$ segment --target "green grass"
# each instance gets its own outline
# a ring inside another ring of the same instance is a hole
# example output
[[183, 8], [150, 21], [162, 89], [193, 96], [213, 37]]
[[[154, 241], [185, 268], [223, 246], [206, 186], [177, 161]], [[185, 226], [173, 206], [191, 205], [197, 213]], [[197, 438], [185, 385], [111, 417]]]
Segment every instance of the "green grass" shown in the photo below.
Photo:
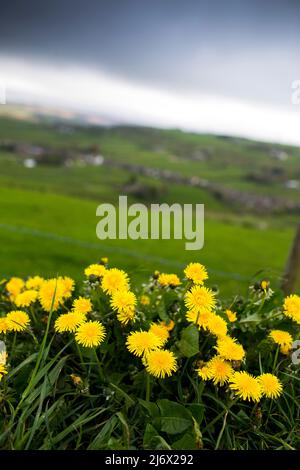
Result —
[[211, 272], [211, 284], [218, 283], [222, 291], [228, 293], [234, 288], [237, 278], [242, 280], [242, 286], [259, 271], [263, 270], [274, 278], [280, 276], [293, 233], [290, 229], [280, 230], [269, 229], [259, 230], [207, 219], [205, 223], [205, 245], [201, 252], [186, 251], [182, 240], [139, 240], [138, 242], [130, 240], [98, 240], [96, 236], [96, 225], [98, 220], [95, 214], [98, 203], [73, 197], [25, 190], [11, 190], [3, 187], [0, 192], [2, 214], [0, 228], [0, 241], [1, 272], [3, 276], [37, 274], [52, 275], [69, 273], [77, 279], [81, 278], [83, 267], [105, 255], [109, 256], [111, 263], [128, 270], [134, 279], [145, 280], [150, 271], [157, 269], [180, 272], [184, 264], [192, 260], [198, 260], [206, 264]]
[[[138, 184], [158, 188], [157, 203], [205, 203], [205, 246], [201, 252], [184, 251], [184, 241], [98, 241], [95, 232], [97, 220], [95, 214], [97, 205], [103, 202], [117, 203], [119, 194], [124, 194], [124, 188], [133, 176], [130, 172], [117, 168], [105, 167], [59, 167], [39, 166], [33, 169], [25, 169], [19, 155], [0, 151], [0, 205], [1, 211], [0, 230], [1, 276], [8, 276], [16, 274], [27, 275], [33, 272], [51, 275], [68, 272], [78, 279], [84, 266], [107, 254], [114, 263], [126, 269], [138, 280], [145, 280], [149, 272], [155, 269], [179, 272], [187, 261], [196, 259], [206, 264], [211, 272], [211, 284], [218, 284], [225, 294], [232, 292], [237, 278], [241, 281], [240, 288], [244, 288], [249, 280], [260, 270], [278, 281], [283, 271], [293, 234], [296, 217], [287, 215], [258, 217], [252, 214], [237, 212], [230, 206], [215, 198], [208, 191], [138, 176]], [[172, 170], [187, 176], [197, 175], [236, 189], [295, 198], [300, 197], [299, 191], [292, 192], [282, 189], [278, 183], [270, 185], [257, 185], [244, 179], [247, 172], [275, 164], [269, 153], [274, 146], [238, 139], [224, 139], [212, 136], [189, 134], [178, 131], [163, 131], [152, 129], [123, 127], [115, 128], [87, 128], [75, 126], [73, 135], [63, 134], [57, 124], [33, 123], [0, 118], [0, 139], [64, 148], [81, 148], [97, 144], [104, 156], [136, 164]], [[300, 150], [292, 147], [283, 147], [289, 154], [288, 162], [277, 162], [291, 175], [297, 175]], [[209, 152], [206, 161], [196, 161], [190, 158], [197, 151]], [[130, 195], [129, 202], [138, 202]]]

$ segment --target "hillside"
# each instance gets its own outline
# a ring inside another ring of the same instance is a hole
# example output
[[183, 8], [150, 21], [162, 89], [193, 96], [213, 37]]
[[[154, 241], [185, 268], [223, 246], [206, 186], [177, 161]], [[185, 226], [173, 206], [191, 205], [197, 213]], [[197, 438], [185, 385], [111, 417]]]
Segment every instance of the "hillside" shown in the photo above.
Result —
[[[135, 277], [144, 280], [145, 273], [155, 269], [178, 272], [187, 261], [196, 258], [208, 265], [211, 273], [211, 284], [219, 284], [226, 294], [232, 291], [237, 278], [245, 285], [259, 270], [265, 270], [264, 275], [277, 279], [281, 275], [300, 210], [300, 149], [221, 136], [199, 135], [177, 131], [123, 126], [111, 127], [80, 126], [68, 123], [29, 122], [1, 117], [0, 123], [0, 183], [1, 221], [0, 225], [1, 275], [8, 276], [14, 274], [26, 275], [30, 272], [54, 274], [67, 272], [78, 278], [83, 265], [98, 259], [102, 255], [108, 255], [113, 263], [125, 268]], [[184, 251], [184, 241], [118, 241], [100, 242], [96, 237], [96, 206], [102, 202], [117, 202], [119, 194], [128, 194], [130, 200], [146, 203], [156, 202], [205, 203], [205, 247], [198, 253]], [[34, 160], [34, 167], [28, 167], [28, 160]], [[96, 156], [102, 156], [96, 165], [93, 159]]]

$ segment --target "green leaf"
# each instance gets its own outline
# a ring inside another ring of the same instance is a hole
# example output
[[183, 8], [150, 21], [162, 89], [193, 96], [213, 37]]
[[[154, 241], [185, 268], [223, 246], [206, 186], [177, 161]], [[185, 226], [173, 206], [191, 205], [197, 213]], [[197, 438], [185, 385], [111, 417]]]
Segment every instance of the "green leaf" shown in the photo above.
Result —
[[148, 402], [142, 399], [138, 399], [139, 403], [147, 410], [149, 415], [151, 418], [155, 418], [159, 417], [159, 409], [156, 403], [150, 402]]
[[181, 340], [177, 343], [177, 347], [178, 347], [182, 355], [188, 358], [189, 358], [195, 355], [199, 352], [199, 332], [196, 326], [195, 325], [191, 325], [186, 328], [182, 330], [181, 336]]
[[151, 450], [155, 449], [155, 443], [157, 439], [158, 435], [158, 433], [154, 427], [150, 424], [148, 423], [146, 426], [143, 438], [143, 445], [145, 449]]
[[[58, 444], [64, 440], [69, 435], [77, 432], [77, 430], [85, 426], [86, 424], [95, 419], [106, 411], [106, 408], [101, 407], [94, 410], [92, 409], [84, 411], [82, 415], [77, 418], [67, 427], [62, 431], [54, 436], [52, 442], [54, 446]], [[38, 449], [43, 451], [43, 446]]]
[[261, 317], [255, 312], [255, 313], [247, 315], [247, 316], [239, 321], [240, 324], [251, 323], [257, 323], [261, 321]]
[[163, 296], [157, 307], [157, 312], [161, 320], [167, 322], [169, 321], [169, 317], [168, 313], [174, 303], [174, 302], [178, 302], [178, 297], [177, 293], [172, 290], [171, 290], [164, 292]]
[[163, 298], [159, 303], [157, 307], [157, 312], [159, 316], [162, 321], [167, 321], [169, 317], [168, 316], [166, 312], [166, 308]]
[[122, 425], [123, 431], [124, 445], [126, 449], [129, 449], [130, 443], [130, 430], [128, 424], [124, 415], [122, 412], [117, 412], [116, 415], [120, 421], [121, 425]]
[[204, 415], [204, 406], [203, 404], [199, 404], [196, 403], [188, 405], [187, 406], [188, 411], [192, 414], [192, 415], [198, 424], [200, 425], [203, 419]]
[[88, 448], [88, 450], [96, 450], [105, 448], [107, 445], [108, 440], [111, 438], [111, 435], [118, 423], [118, 420], [116, 416], [112, 416], [104, 425], [101, 430], [94, 439], [91, 443]]
[[135, 401], [122, 389], [116, 385], [111, 382], [109, 384], [117, 393], [117, 395], [125, 400], [125, 403], [128, 410], [131, 406], [135, 405]]
[[150, 424], [148, 423], [146, 427], [143, 439], [143, 445], [145, 449], [150, 450], [162, 449], [171, 450], [171, 449], [170, 445], [166, 442], [164, 438], [160, 436], [156, 429]]
[[19, 371], [32, 362], [35, 361], [38, 355], [38, 353], [33, 353], [11, 371], [10, 372], [9, 374], [10, 378], [19, 373]]
[[191, 415], [187, 409], [182, 405], [178, 403], [170, 401], [166, 399], [162, 399], [157, 401], [161, 414], [161, 430], [169, 434], [176, 434], [181, 433], [187, 430], [188, 428], [193, 426], [193, 419]]
[[196, 450], [197, 448], [196, 443], [195, 436], [192, 431], [188, 431], [178, 440], [173, 443], [172, 445], [172, 449], [179, 450]]

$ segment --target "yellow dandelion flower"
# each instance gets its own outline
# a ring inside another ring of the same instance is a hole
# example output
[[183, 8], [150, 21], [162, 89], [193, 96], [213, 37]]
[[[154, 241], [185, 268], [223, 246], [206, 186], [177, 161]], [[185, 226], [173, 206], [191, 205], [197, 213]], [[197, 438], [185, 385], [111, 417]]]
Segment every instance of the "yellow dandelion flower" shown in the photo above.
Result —
[[185, 303], [188, 309], [200, 313], [204, 311], [211, 310], [216, 306], [215, 294], [211, 290], [205, 287], [201, 286], [194, 286], [190, 291], [186, 293], [185, 298]]
[[143, 356], [143, 354], [148, 353], [152, 350], [159, 348], [163, 345], [163, 340], [154, 334], [155, 333], [144, 331], [136, 331], [129, 334], [127, 338], [126, 344], [129, 351], [133, 354], [137, 356]]
[[91, 264], [84, 270], [84, 274], [87, 276], [94, 276], [100, 278], [105, 274], [106, 270], [105, 266], [102, 264]]
[[12, 311], [7, 314], [6, 318], [8, 326], [8, 331], [15, 331], [17, 332], [25, 330], [30, 324], [30, 320], [28, 315], [26, 312], [15, 310], [17, 311]]
[[70, 376], [72, 380], [74, 385], [78, 386], [82, 384], [83, 381], [82, 381], [81, 377], [74, 374], [70, 374]]
[[299, 324], [300, 324], [300, 297], [297, 295], [291, 295], [287, 297], [286, 297], [284, 301], [283, 310], [284, 308], [284, 314], [295, 321]]
[[116, 268], [111, 268], [113, 269], [106, 270], [106, 271], [103, 276], [101, 286], [104, 292], [105, 292], [111, 295], [112, 294], [116, 291], [120, 290], [124, 291], [129, 289], [129, 284], [128, 275], [122, 270], [120, 270]]
[[270, 373], [265, 373], [257, 377], [260, 384], [262, 390], [262, 394], [268, 398], [274, 399], [278, 398], [281, 394], [283, 389], [282, 385], [278, 378], [274, 375]]
[[21, 291], [23, 288], [25, 283], [24, 283], [23, 279], [17, 277], [13, 277], [7, 282], [6, 287], [6, 289], [9, 294], [11, 298], [15, 298]]
[[80, 298], [74, 300], [73, 303], [73, 311], [77, 313], [81, 313], [85, 315], [86, 315], [91, 312], [93, 307], [90, 299], [82, 297], [78, 297]]
[[4, 334], [9, 330], [8, 321], [7, 323], [7, 318], [5, 317], [1, 317], [0, 320], [0, 333], [4, 333]]
[[270, 282], [267, 280], [262, 280], [260, 284], [262, 289], [265, 290], [267, 290], [269, 288]]
[[169, 322], [161, 322], [162, 327], [163, 326], [169, 331], [173, 330], [174, 326], [175, 326], [175, 322], [172, 320], [167, 321]]
[[81, 324], [78, 328], [75, 334], [76, 341], [80, 344], [85, 347], [94, 347], [99, 346], [104, 339], [106, 335], [105, 329], [103, 325], [98, 321], [89, 321]]
[[211, 379], [211, 371], [208, 365], [208, 363], [204, 363], [202, 366], [197, 369], [196, 370], [196, 371], [198, 375], [202, 380], [206, 381]]
[[179, 286], [181, 283], [179, 277], [175, 274], [167, 274], [163, 273], [158, 276], [158, 282], [161, 286], [166, 287], [168, 286], [175, 287]]
[[229, 385], [230, 389], [234, 391], [235, 395], [245, 401], [252, 401], [257, 402], [261, 399], [262, 391], [259, 380], [250, 374], [244, 371], [241, 372], [234, 372], [229, 380], [230, 384]]
[[203, 309], [202, 311], [201, 309], [201, 314], [199, 311], [195, 310], [188, 310], [186, 314], [186, 317], [189, 322], [196, 324], [199, 328], [202, 327], [206, 331], [208, 327], [208, 323], [210, 319], [213, 314], [214, 313], [209, 310], [207, 310]]
[[134, 319], [135, 315], [136, 298], [135, 294], [129, 291], [125, 290], [116, 290], [112, 295], [110, 304], [112, 308], [118, 312], [117, 317], [121, 323], [126, 324], [130, 321]]
[[25, 283], [26, 289], [32, 290], [30, 289], [39, 290], [42, 284], [43, 284], [44, 280], [42, 277], [38, 276], [33, 276], [35, 277], [29, 277]]
[[162, 340], [162, 344], [165, 345], [169, 338], [169, 332], [167, 328], [161, 324], [153, 323], [152, 323], [150, 327], [149, 331], [157, 336]]
[[280, 351], [283, 355], [287, 355], [286, 356], [290, 354], [291, 350], [291, 347], [290, 347], [286, 345], [280, 347]]
[[149, 352], [145, 357], [146, 363], [146, 368], [147, 372], [157, 378], [164, 378], [167, 376], [171, 376], [173, 372], [176, 372], [177, 368], [177, 364], [176, 359], [174, 355], [171, 351], [165, 350], [158, 350], [160, 349]]
[[186, 268], [185, 267], [184, 273], [187, 279], [191, 280], [196, 284], [203, 284], [203, 283], [207, 278], [208, 280], [208, 276], [206, 268], [202, 264], [198, 263], [189, 263]]
[[273, 330], [269, 333], [269, 337], [278, 345], [282, 347], [286, 352], [287, 348], [289, 352], [292, 346], [293, 340], [292, 336], [288, 332], [281, 330]]
[[2, 379], [3, 375], [7, 374], [7, 370], [5, 365], [4, 364], [0, 364], [0, 380]]
[[215, 347], [219, 355], [223, 358], [227, 360], [234, 361], [240, 361], [244, 358], [245, 354], [245, 352], [242, 345], [238, 344], [235, 338], [232, 338], [228, 336], [218, 338], [216, 347]]
[[82, 313], [72, 311], [68, 313], [60, 315], [56, 320], [55, 323], [54, 327], [56, 332], [60, 333], [67, 332], [75, 332], [78, 326], [82, 324], [82, 323], [86, 321], [86, 316]]
[[150, 303], [150, 297], [146, 295], [142, 295], [140, 298], [140, 301], [141, 305], [148, 306]]
[[126, 290], [118, 290], [112, 293], [112, 294], [110, 303], [111, 307], [119, 313], [126, 313], [129, 309], [130, 311], [134, 310], [137, 301], [134, 293]]
[[216, 386], [218, 384], [222, 386], [224, 383], [228, 382], [234, 371], [230, 363], [226, 361], [222, 358], [219, 356], [215, 356], [208, 362], [207, 366], [209, 370], [210, 378]]
[[[186, 318], [188, 321], [197, 325], [199, 321], [200, 313], [195, 310], [188, 310], [186, 313]], [[211, 313], [210, 311], [209, 314]]]
[[60, 283], [62, 290], [62, 295], [64, 299], [71, 297], [73, 291], [75, 286], [75, 283], [73, 279], [69, 277], [65, 276], [66, 277], [60, 277], [58, 278], [58, 282]]
[[125, 311], [117, 313], [117, 318], [120, 322], [121, 323], [125, 325], [130, 321], [134, 320], [135, 316], [135, 309], [133, 308], [131, 309], [129, 308]]
[[59, 279], [50, 279], [44, 281], [40, 288], [39, 295], [39, 300], [42, 306], [45, 311], [50, 312], [52, 306], [54, 311], [58, 309], [59, 305], [63, 303], [65, 290], [62, 284]]
[[225, 312], [227, 317], [230, 322], [235, 322], [237, 319], [237, 314], [229, 309], [225, 309], [227, 310]]
[[227, 332], [227, 324], [225, 320], [221, 317], [220, 316], [212, 313], [208, 320], [207, 327], [210, 333], [218, 337], [222, 337], [226, 336]]
[[15, 303], [17, 307], [27, 307], [29, 306], [37, 300], [38, 294], [36, 290], [30, 289], [32, 290], [27, 290], [17, 295], [14, 302]]

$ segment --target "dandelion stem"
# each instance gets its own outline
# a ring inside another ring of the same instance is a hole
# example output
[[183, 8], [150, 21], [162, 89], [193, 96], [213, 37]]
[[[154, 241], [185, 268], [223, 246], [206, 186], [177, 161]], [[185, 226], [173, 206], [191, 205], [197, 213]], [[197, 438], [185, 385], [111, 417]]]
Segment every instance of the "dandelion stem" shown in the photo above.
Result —
[[80, 360], [80, 365], [82, 368], [86, 368], [86, 366], [83, 360], [83, 358], [81, 350], [79, 344], [78, 345], [77, 341], [75, 341], [77, 350]]
[[279, 345], [276, 350], [275, 357], [274, 356], [273, 370], [273, 374], [276, 368], [278, 358], [279, 350]]
[[266, 298], [265, 296], [262, 300], [262, 301], [256, 313], [257, 313], [257, 315], [261, 312], [265, 304]]
[[101, 363], [100, 362], [95, 348], [93, 348], [93, 352], [95, 357], [98, 368], [99, 376], [101, 381], [104, 382], [104, 376]]
[[228, 409], [225, 413], [221, 430], [218, 437], [215, 448], [215, 450], [218, 450], [219, 448], [220, 443], [226, 426], [227, 418], [229, 411]]
[[11, 352], [11, 356], [13, 357], [15, 349], [16, 343], [16, 339], [17, 335], [16, 331], [14, 334], [12, 346]]
[[33, 306], [31, 304], [30, 308], [30, 312], [35, 324], [36, 326], [37, 324], [37, 320], [34, 310]]
[[35, 343], [35, 345], [39, 345], [39, 343], [31, 328], [27, 328], [27, 330], [32, 337]]
[[146, 401], [149, 402], [150, 400], [150, 376], [147, 372], [146, 374]]

